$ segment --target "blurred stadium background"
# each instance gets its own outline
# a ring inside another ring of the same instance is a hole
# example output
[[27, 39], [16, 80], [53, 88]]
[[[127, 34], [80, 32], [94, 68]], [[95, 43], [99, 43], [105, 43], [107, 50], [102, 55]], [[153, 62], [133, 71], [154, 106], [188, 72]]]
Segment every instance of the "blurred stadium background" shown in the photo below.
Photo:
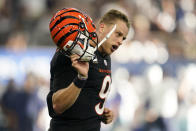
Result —
[[47, 113], [46, 102], [46, 96], [49, 90], [49, 81], [50, 77], [49, 68], [50, 61], [55, 50], [55, 46], [50, 38], [48, 26], [50, 19], [58, 9], [66, 7], [74, 7], [82, 10], [91, 16], [97, 24], [98, 18], [111, 8], [119, 9], [128, 15], [132, 23], [128, 38], [118, 51], [112, 55], [113, 84], [106, 106], [113, 109], [116, 117], [113, 123], [107, 126], [102, 125], [102, 131], [196, 131], [196, 4], [195, 0], [0, 0], [0, 131], [47, 131], [50, 118]]

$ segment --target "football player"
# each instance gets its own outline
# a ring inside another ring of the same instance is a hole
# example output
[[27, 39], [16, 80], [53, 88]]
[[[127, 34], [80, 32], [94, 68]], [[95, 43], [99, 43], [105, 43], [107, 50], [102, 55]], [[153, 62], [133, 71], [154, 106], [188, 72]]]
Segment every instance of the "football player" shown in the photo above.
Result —
[[51, 61], [51, 68], [50, 91], [47, 97], [47, 102], [50, 116], [52, 117], [49, 131], [100, 131], [101, 122], [107, 124], [112, 122], [113, 118], [113, 114], [111, 110], [103, 106], [110, 90], [111, 84], [111, 63], [110, 54], [117, 50], [118, 48], [126, 38], [129, 28], [129, 22], [127, 16], [118, 10], [109, 10], [100, 20], [97, 32], [91, 18], [89, 16], [74, 8], [67, 8], [59, 11], [52, 17], [50, 24], [50, 30], [51, 36], [55, 43], [58, 47]]

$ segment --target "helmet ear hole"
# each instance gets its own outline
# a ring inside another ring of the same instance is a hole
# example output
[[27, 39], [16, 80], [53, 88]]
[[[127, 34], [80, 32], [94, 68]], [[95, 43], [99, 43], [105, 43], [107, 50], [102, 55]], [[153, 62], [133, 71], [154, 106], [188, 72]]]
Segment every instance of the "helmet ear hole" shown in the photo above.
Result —
[[80, 22], [80, 28], [83, 29], [85, 28], [85, 24], [82, 22]]
[[94, 32], [92, 32], [92, 37], [96, 38], [97, 36], [98, 35]]

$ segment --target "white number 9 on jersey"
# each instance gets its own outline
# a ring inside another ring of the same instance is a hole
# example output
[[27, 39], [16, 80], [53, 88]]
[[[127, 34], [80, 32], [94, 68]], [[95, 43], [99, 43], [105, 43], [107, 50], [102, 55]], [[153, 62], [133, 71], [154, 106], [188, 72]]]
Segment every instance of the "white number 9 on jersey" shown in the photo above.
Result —
[[103, 102], [99, 102], [95, 107], [95, 110], [98, 115], [102, 115], [104, 110], [104, 106], [105, 100], [107, 97], [109, 93], [110, 89], [111, 82], [111, 78], [108, 74], [107, 77], [106, 75], [103, 81], [101, 89], [99, 93], [99, 97], [103, 100]]

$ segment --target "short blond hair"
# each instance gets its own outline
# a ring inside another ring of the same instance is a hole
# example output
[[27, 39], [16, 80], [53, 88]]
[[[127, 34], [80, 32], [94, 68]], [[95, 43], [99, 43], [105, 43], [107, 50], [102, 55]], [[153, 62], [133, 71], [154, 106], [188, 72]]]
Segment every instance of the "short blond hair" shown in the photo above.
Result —
[[113, 21], [120, 20], [124, 21], [129, 29], [130, 27], [130, 23], [127, 16], [123, 13], [117, 10], [113, 9], [110, 10], [103, 15], [100, 20], [99, 23], [112, 24], [114, 24]]

